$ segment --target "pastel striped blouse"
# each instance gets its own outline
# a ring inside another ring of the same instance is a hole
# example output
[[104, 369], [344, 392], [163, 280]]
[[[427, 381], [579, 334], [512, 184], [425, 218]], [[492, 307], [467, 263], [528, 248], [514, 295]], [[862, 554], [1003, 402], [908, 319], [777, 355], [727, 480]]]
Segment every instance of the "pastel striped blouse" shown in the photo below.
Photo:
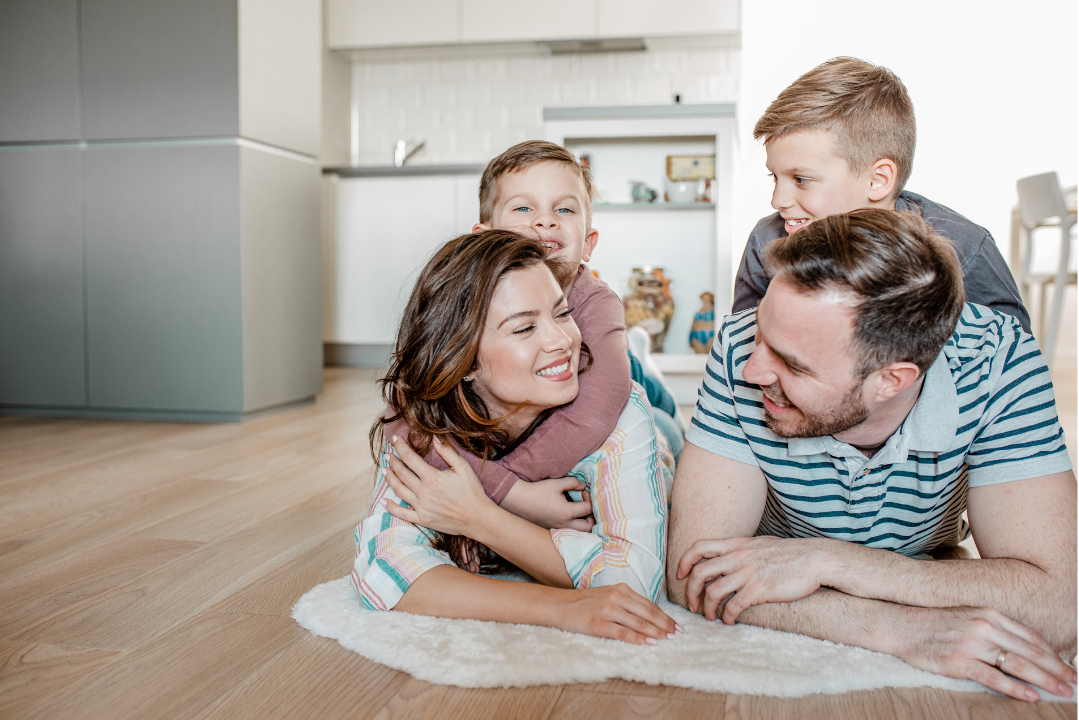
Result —
[[[576, 464], [570, 474], [583, 481], [591, 495], [596, 526], [588, 533], [568, 529], [552, 530], [550, 534], [576, 588], [626, 583], [643, 596], [656, 602], [663, 591], [668, 495], [673, 478], [674, 460], [661, 433], [657, 431], [644, 390], [636, 384], [612, 434], [599, 449]], [[379, 466], [377, 482], [367, 516], [355, 529], [356, 555], [351, 579], [364, 608], [382, 610], [392, 609], [419, 575], [436, 566], [453, 564], [447, 554], [432, 548], [433, 531], [396, 519], [380, 504], [383, 498], [401, 502], [385, 480], [385, 459]]]
[[760, 387], [743, 381], [742, 369], [755, 347], [756, 309], [726, 317], [716, 335], [687, 441], [718, 455], [760, 467], [768, 483], [767, 501], [757, 534], [784, 537], [828, 537], [913, 555], [961, 542], [969, 532], [963, 517], [969, 488], [1048, 475], [1071, 469], [1047, 367], [1034, 338], [1023, 331], [1016, 318], [967, 302], [954, 333], [926, 374], [920, 397], [903, 424], [872, 458], [832, 437], [782, 439], [770, 431], [765, 422]]

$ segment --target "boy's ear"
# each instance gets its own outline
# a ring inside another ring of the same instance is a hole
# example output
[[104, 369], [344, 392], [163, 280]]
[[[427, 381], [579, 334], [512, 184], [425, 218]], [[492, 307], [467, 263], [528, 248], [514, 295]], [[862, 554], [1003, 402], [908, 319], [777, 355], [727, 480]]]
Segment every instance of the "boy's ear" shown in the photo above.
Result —
[[487, 231], [493, 228], [485, 224], [481, 223], [476, 223], [472, 229], [472, 233], [476, 234]]
[[583, 262], [589, 262], [592, 252], [593, 252], [598, 241], [598, 230], [594, 229], [590, 229], [584, 240], [584, 245], [582, 259]]
[[883, 203], [891, 197], [895, 188], [897, 176], [897, 167], [895, 162], [888, 158], [882, 158], [874, 163], [869, 170], [869, 189], [868, 198], [871, 203]]

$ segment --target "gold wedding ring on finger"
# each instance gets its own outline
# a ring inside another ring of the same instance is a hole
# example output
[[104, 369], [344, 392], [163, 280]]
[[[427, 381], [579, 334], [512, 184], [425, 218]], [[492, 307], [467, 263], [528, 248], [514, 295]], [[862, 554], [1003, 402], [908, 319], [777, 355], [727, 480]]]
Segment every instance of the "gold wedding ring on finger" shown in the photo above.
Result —
[[1001, 649], [998, 654], [994, 665], [997, 669], [1001, 669], [1004, 660], [1009, 651]]

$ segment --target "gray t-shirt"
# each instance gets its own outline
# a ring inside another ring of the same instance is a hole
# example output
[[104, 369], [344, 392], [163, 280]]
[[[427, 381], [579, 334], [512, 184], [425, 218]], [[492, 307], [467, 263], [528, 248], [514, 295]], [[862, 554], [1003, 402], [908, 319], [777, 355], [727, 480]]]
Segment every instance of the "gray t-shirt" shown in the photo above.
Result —
[[[989, 232], [950, 209], [911, 192], [903, 191], [896, 200], [896, 211], [916, 212], [939, 234], [951, 242], [960, 259], [967, 302], [977, 303], [1016, 318], [1026, 332], [1030, 333], [1030, 319], [1011, 273]], [[757, 306], [765, 293], [771, 278], [763, 266], [763, 248], [772, 240], [785, 236], [784, 222], [778, 212], [759, 221], [750, 235], [736, 277], [732, 312], [736, 313]]]

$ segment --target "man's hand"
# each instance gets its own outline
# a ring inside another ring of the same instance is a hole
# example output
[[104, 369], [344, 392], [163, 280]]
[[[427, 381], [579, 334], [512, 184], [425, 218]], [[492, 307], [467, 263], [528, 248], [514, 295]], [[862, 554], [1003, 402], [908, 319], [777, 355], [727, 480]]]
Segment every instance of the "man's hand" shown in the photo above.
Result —
[[[500, 504], [502, 508], [545, 529], [562, 529], [567, 528], [589, 533], [595, 524], [592, 514], [591, 499], [585, 484], [573, 476], [529, 482], [519, 480], [515, 483]], [[581, 491], [583, 498], [579, 503], [568, 500], [564, 494], [568, 491]]]
[[[1071, 697], [1077, 674], [1062, 661], [1041, 635], [991, 609], [959, 608], [938, 609], [906, 608], [911, 622], [896, 635], [893, 653], [915, 667], [956, 678], [973, 680], [996, 691], [1020, 700], [1034, 701], [1039, 699], [1037, 692], [1012, 678], [1018, 678], [1060, 697]], [[994, 666], [1002, 650], [1006, 651], [999, 670]]]
[[733, 625], [744, 610], [755, 605], [778, 602], [792, 602], [811, 595], [821, 586], [824, 566], [828, 559], [827, 542], [814, 539], [783, 539], [772, 537], [738, 537], [721, 540], [697, 540], [678, 562], [677, 580], [688, 578], [686, 593], [689, 611], [702, 613], [708, 620], [715, 620], [726, 598], [721, 617], [724, 623]]

